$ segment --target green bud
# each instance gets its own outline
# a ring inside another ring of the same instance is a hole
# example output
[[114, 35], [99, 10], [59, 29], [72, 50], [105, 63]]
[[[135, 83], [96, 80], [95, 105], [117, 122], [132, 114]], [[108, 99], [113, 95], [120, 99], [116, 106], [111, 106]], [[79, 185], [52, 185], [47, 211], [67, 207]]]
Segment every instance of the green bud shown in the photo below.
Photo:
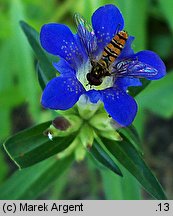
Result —
[[83, 145], [81, 144], [81, 140], [80, 142], [77, 146], [75, 150], [75, 158], [77, 162], [79, 162], [83, 160], [84, 160], [86, 153], [87, 152]]
[[60, 159], [68, 156], [74, 152], [77, 147], [77, 146], [81, 145], [81, 142], [78, 136], [77, 136], [70, 145], [70, 146], [63, 151], [57, 154], [57, 157]]
[[106, 113], [101, 113], [94, 115], [89, 121], [90, 125], [91, 125], [98, 130], [105, 130], [103, 131], [111, 130], [112, 128], [111, 123], [110, 125], [111, 117], [110, 119]]
[[[63, 126], [64, 128], [65, 126], [59, 125], [57, 127], [57, 124], [56, 127], [54, 122], [51, 126], [50, 124], [50, 126], [44, 133], [46, 136], [47, 134], [49, 138], [52, 139], [57, 136], [66, 136], [70, 134], [79, 130], [82, 124], [82, 119], [79, 117], [75, 115], [70, 114], [68, 115], [64, 116], [66, 117], [60, 117], [62, 118], [58, 120], [61, 120], [61, 124], [63, 120], [64, 121], [67, 122], [64, 124], [66, 124], [66, 129], [64, 130], [62, 130]], [[59, 116], [58, 118], [60, 118]], [[60, 124], [60, 121], [59, 123]], [[57, 122], [56, 125], [57, 123], [58, 124]]]
[[111, 130], [109, 131], [99, 131], [97, 132], [98, 134], [99, 135], [106, 138], [117, 141], [122, 141], [123, 139], [117, 131]]
[[105, 113], [99, 113], [95, 115], [89, 120], [90, 125], [94, 128], [96, 129], [98, 134], [109, 139], [115, 140], [118, 141], [122, 140], [122, 139], [119, 133], [112, 127], [111, 122], [111, 118]]
[[82, 127], [80, 131], [79, 135], [82, 145], [86, 148], [90, 148], [92, 146], [94, 138], [94, 132], [92, 128], [93, 127], [90, 127], [86, 122]]

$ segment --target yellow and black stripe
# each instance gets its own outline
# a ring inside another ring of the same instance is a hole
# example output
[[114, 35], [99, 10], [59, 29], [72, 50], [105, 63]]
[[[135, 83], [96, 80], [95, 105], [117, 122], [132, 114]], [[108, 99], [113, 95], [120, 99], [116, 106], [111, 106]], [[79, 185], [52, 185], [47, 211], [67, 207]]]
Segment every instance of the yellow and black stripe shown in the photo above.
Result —
[[116, 59], [120, 54], [122, 50], [123, 49], [127, 39], [128, 39], [128, 35], [127, 32], [123, 31], [120, 31], [120, 32], [116, 34], [107, 46], [105, 47], [103, 52], [102, 55], [101, 60], [100, 58], [99, 63], [103, 65], [103, 62], [105, 66], [105, 62], [108, 68]]
[[90, 72], [88, 73], [87, 73], [86, 77], [90, 85], [94, 85], [97, 86], [101, 85], [102, 82], [104, 77], [109, 76], [111, 76], [111, 74], [109, 70], [109, 66], [113, 63], [120, 54], [122, 50], [123, 49], [127, 39], [128, 39], [128, 35], [125, 31], [121, 31], [117, 33], [110, 42], [104, 49], [102, 54], [100, 60], [92, 64], [92, 68]]

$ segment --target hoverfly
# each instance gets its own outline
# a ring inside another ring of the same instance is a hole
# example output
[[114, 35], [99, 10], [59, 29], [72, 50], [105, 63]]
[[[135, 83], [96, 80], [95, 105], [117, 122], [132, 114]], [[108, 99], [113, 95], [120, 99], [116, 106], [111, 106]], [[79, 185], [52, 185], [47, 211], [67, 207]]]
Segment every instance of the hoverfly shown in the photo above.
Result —
[[106, 76], [110, 76], [112, 75], [110, 72], [109, 68], [111, 65], [111, 64], [115, 62], [116, 58], [120, 55], [121, 51], [124, 47], [125, 44], [128, 37], [128, 35], [125, 31], [121, 31], [116, 34], [115, 35], [111, 41], [104, 47], [104, 51], [102, 53], [100, 60], [96, 62], [93, 62], [92, 65], [93, 66], [91, 72], [87, 74], [87, 80], [88, 80], [90, 85], [94, 85], [96, 86], [101, 84], [102, 83], [102, 79]]
[[103, 51], [99, 60], [96, 60], [93, 54], [97, 48], [97, 40], [94, 31], [92, 27], [80, 14], [76, 13], [74, 16], [78, 34], [87, 54], [88, 55], [92, 66], [91, 71], [88, 72], [86, 76], [89, 85], [92, 86], [92, 85], [97, 86], [101, 85], [104, 77], [109, 76], [119, 77], [128, 76], [139, 77], [139, 72], [142, 72], [141, 76], [147, 73], [149, 77], [156, 74], [157, 70], [148, 65], [141, 62], [136, 59], [124, 59], [123, 62], [119, 62], [110, 69], [110, 67], [115, 61], [120, 54], [125, 45], [128, 38], [127, 32], [123, 30], [119, 31], [117, 30], [116, 34], [113, 37], [105, 47]]

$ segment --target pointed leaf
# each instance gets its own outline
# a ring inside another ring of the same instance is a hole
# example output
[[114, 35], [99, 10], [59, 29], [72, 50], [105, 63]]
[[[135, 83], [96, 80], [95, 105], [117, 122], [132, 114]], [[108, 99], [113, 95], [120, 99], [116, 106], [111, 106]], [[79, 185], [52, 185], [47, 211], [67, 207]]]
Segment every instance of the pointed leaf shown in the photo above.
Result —
[[45, 86], [46, 88], [46, 83], [48, 83], [48, 80], [45, 75], [42, 69], [41, 68], [39, 63], [37, 63], [36, 70], [37, 71], [38, 79], [41, 89], [44, 90]]
[[102, 165], [106, 167], [110, 170], [117, 174], [117, 175], [122, 176], [121, 170], [119, 168], [116, 164], [111, 158], [109, 155], [103, 148], [95, 139], [94, 142], [91, 148], [89, 148], [89, 151], [94, 158], [99, 161]]
[[37, 164], [31, 167], [23, 169], [19, 171], [16, 171], [5, 183], [0, 186], [0, 200], [22, 200], [37, 199], [39, 195], [41, 195], [69, 166], [72, 162], [73, 158], [74, 157], [70, 156], [69, 157], [59, 160], [55, 157], [52, 157]]
[[122, 142], [118, 142], [106, 139], [107, 138], [101, 138], [101, 139], [105, 146], [114, 157], [132, 174], [139, 182], [144, 188], [147, 191], [155, 198], [158, 199], [163, 199], [163, 200], [167, 199], [165, 195], [161, 186], [158, 181], [144, 161], [141, 156], [131, 143], [124, 137]]
[[143, 154], [140, 144], [141, 143], [140, 138], [137, 132], [135, 127], [132, 125], [128, 126], [130, 127], [126, 127], [118, 129], [118, 133], [122, 136], [125, 136], [127, 140], [129, 140], [131, 144], [133, 144], [135, 148], [139, 151], [140, 154]]
[[75, 138], [76, 134], [70, 134], [69, 136], [61, 137], [56, 137], [51, 140], [46, 136], [42, 133], [50, 126], [51, 122], [49, 121], [25, 130], [20, 132], [12, 137], [5, 141], [4, 145], [5, 149], [13, 161], [21, 168], [28, 167], [49, 157], [64, 150], [70, 145], [74, 138]]
[[[43, 80], [47, 82], [45, 84], [50, 80], [55, 77], [57, 72], [53, 66], [52, 63], [53, 57], [45, 52], [41, 46], [39, 39], [39, 33], [33, 28], [23, 21], [21, 21], [20, 24], [25, 34], [26, 35], [29, 42], [34, 51], [39, 62], [41, 68], [43, 72], [46, 79]], [[56, 61], [58, 60], [57, 58]]]

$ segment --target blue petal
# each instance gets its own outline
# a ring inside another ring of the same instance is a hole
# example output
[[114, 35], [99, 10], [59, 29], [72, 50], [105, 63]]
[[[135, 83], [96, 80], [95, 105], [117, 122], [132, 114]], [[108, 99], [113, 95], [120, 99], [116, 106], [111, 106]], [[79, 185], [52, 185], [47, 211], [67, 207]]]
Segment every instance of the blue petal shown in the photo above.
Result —
[[117, 59], [117, 61], [124, 58], [129, 58], [130, 56], [134, 55], [134, 52], [132, 48], [131, 49], [131, 45], [133, 41], [135, 38], [133, 36], [129, 36], [126, 42], [124, 47], [121, 52], [121, 53]]
[[153, 52], [148, 50], [143, 50], [145, 51], [141, 51], [135, 54], [133, 58], [136, 58], [137, 60], [142, 62], [142, 63], [150, 65], [152, 67], [157, 70], [157, 73], [155, 75], [151, 76], [147, 76], [147, 73], [146, 76], [142, 76], [150, 80], [156, 80], [161, 78], [166, 75], [166, 69], [165, 65], [158, 55], [157, 54]]
[[94, 54], [92, 53], [96, 50], [97, 46], [97, 39], [92, 28], [90, 24], [86, 22], [86, 20], [81, 17], [78, 13], [76, 13], [74, 19], [75, 17], [75, 20], [77, 28], [77, 34], [79, 37], [84, 49], [85, 50], [87, 55], [90, 56]]
[[75, 41], [79, 50], [82, 57], [82, 62], [84, 63], [88, 60], [88, 56], [85, 50], [83, 43], [82, 43], [80, 38], [78, 34], [79, 33], [75, 34], [74, 35]]
[[44, 90], [42, 97], [41, 104], [42, 102], [43, 107], [55, 110], [65, 110], [70, 108], [77, 102], [79, 98], [85, 91], [85, 90], [82, 85], [76, 78], [77, 77], [60, 77], [62, 76], [54, 78], [50, 81]]
[[123, 126], [127, 126], [131, 124], [133, 121], [136, 115], [137, 109], [137, 105], [134, 99], [130, 96], [125, 93], [125, 92], [118, 88], [108, 88], [108, 89], [100, 91], [102, 95], [102, 100], [104, 104], [104, 106], [106, 110], [115, 121], [119, 124]]
[[60, 76], [71, 76], [75, 75], [75, 70], [72, 68], [71, 67], [67, 61], [63, 59], [60, 59], [59, 62], [55, 63], [53, 63], [53, 65], [57, 71], [62, 75]]
[[117, 78], [115, 83], [114, 86], [119, 87], [119, 88], [124, 90], [126, 91], [128, 87], [133, 86], [142, 86], [142, 85], [141, 81], [137, 78], [134, 78], [124, 77], [122, 78]]
[[99, 91], [92, 89], [94, 90], [90, 90], [85, 93], [89, 98], [91, 103], [96, 103], [100, 100], [101, 96]]
[[45, 24], [42, 28], [40, 34], [40, 39], [42, 47], [48, 52], [54, 55], [57, 55], [65, 59], [73, 68], [77, 69], [83, 61], [84, 60], [83, 51], [82, 53], [81, 48], [79, 45], [79, 38], [73, 35], [70, 29], [66, 26], [62, 24], [51, 23], [49, 24]]
[[92, 23], [95, 34], [97, 38], [98, 46], [99, 51], [103, 51], [104, 47], [109, 43], [117, 32], [118, 31], [122, 30], [124, 26], [124, 20], [122, 15], [118, 8], [115, 6], [110, 4], [101, 7], [96, 10], [92, 16]]

